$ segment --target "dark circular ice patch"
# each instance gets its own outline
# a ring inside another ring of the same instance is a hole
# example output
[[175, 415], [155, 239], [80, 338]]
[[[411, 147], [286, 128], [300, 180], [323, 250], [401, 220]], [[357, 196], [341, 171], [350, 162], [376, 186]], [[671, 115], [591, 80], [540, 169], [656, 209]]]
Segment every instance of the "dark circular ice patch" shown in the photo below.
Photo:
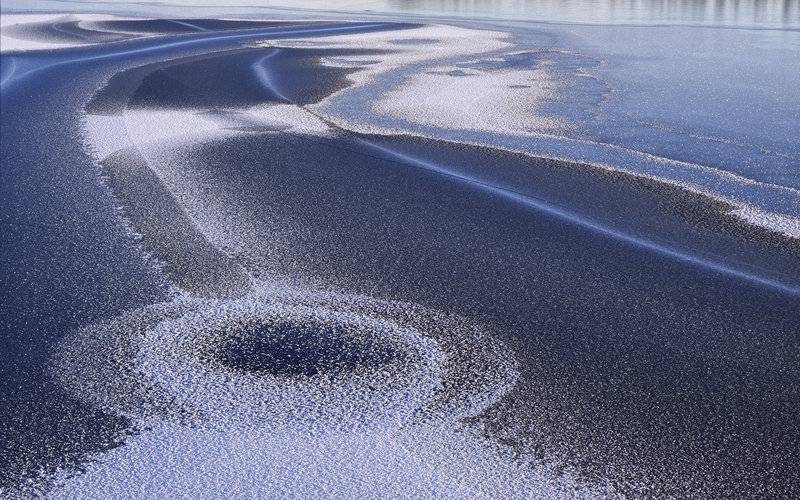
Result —
[[366, 331], [348, 324], [328, 324], [307, 319], [302, 321], [277, 319], [266, 323], [250, 323], [237, 328], [233, 331], [220, 336], [220, 341], [207, 356], [229, 369], [241, 372], [289, 377], [326, 375], [330, 376], [364, 370], [371, 370], [405, 360], [406, 355], [374, 337], [378, 333]]

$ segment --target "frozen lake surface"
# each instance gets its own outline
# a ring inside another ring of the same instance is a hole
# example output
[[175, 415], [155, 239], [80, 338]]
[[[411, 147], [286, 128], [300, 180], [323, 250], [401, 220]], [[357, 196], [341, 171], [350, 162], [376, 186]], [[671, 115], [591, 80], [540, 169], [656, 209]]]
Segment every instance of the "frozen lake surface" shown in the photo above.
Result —
[[0, 493], [62, 497], [265, 496], [583, 498], [624, 496], [793, 497], [800, 491], [798, 415], [800, 400], [800, 88], [799, 2], [463, 2], [342, 2], [335, 13], [310, 0], [301, 6], [200, 4], [187, 15], [186, 4], [4, 2], [0, 69], [2, 149], [0, 303], [3, 347], [0, 351]]

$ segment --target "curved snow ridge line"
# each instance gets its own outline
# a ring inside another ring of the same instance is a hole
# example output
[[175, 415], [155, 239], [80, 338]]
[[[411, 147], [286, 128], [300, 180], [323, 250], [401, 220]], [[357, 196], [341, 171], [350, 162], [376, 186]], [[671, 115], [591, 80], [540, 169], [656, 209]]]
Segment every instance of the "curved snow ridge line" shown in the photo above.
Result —
[[378, 23], [338, 26], [333, 26], [276, 31], [271, 31], [273, 28], [251, 32], [208, 36], [186, 40], [170, 41], [158, 44], [89, 56], [84, 56], [43, 65], [29, 70], [14, 77], [8, 77], [2, 81], [0, 88], [45, 69], [77, 63], [104, 60], [133, 55], [144, 54], [161, 50], [202, 44], [217, 41], [229, 41], [255, 39], [272, 36], [320, 34], [363, 30], [376, 28], [397, 26], [397, 23], [382, 22]]
[[260, 83], [265, 87], [271, 90], [280, 98], [287, 102], [291, 102], [289, 98], [284, 95], [273, 83], [271, 75], [266, 67], [265, 62], [280, 53], [281, 49], [275, 47], [271, 53], [263, 57], [254, 63], [253, 63], [251, 67]]
[[[630, 155], [643, 157], [655, 162], [664, 163], [695, 170], [700, 170], [745, 185], [752, 185], [787, 192], [800, 197], [800, 189], [773, 183], [752, 179], [729, 171], [706, 165], [669, 158], [615, 144], [576, 138], [555, 134], [531, 131], [522, 136], [510, 136], [511, 139], [535, 138], [557, 140], [569, 144], [579, 144], [620, 151]], [[368, 131], [364, 130], [358, 130], [359, 125], [353, 124], [347, 120], [336, 117], [331, 117], [331, 121], [336, 121], [341, 127], [351, 129], [355, 132], [386, 135], [409, 134], [429, 138], [434, 138], [434, 136], [403, 128], [389, 128], [378, 125]], [[512, 152], [531, 155], [528, 151], [510, 148], [497, 143], [454, 139], [453, 141], [471, 145], [492, 147]], [[535, 152], [535, 157], [566, 161], [584, 161], [564, 157], [552, 156], [542, 156]], [[443, 129], [449, 132], [462, 132], [458, 129]]]
[[[538, 159], [577, 163], [614, 172], [618, 172], [678, 187], [730, 205], [732, 209], [729, 214], [752, 226], [761, 228], [791, 239], [800, 239], [800, 215], [778, 212], [766, 208], [756, 200], [736, 197], [716, 191], [702, 184], [683, 179], [650, 173], [606, 161], [587, 159], [584, 155], [568, 156], [549, 153], [541, 150], [533, 151], [495, 141], [447, 137], [446, 141], [467, 145], [491, 148]], [[590, 146], [621, 153], [633, 158], [638, 157], [650, 162], [670, 165], [679, 168], [698, 170], [716, 177], [721, 180], [744, 186], [754, 186], [791, 197], [797, 197], [795, 201], [787, 200], [787, 204], [800, 208], [800, 190], [792, 187], [755, 180], [727, 171], [704, 165], [667, 158], [617, 145], [609, 144], [542, 133], [530, 133], [529, 137], [561, 141], [566, 146], [573, 144]], [[329, 122], [340, 128], [354, 133], [387, 136], [404, 135], [436, 140], [442, 140], [441, 136], [411, 128], [391, 128], [379, 125], [362, 125], [354, 123], [348, 119], [319, 111], [319, 116], [325, 116]]]
[[[250, 272], [223, 249], [216, 245], [202, 229], [176, 196], [170, 186], [157, 169], [153, 168], [144, 149], [145, 144], [134, 140], [124, 113], [120, 119], [124, 134], [130, 144], [129, 148], [137, 153], [139, 161], [143, 163], [138, 173], [139, 180], [149, 179], [154, 187], [150, 190], [154, 198], [160, 194], [161, 204], [167, 208], [162, 211], [162, 223], [166, 225], [172, 224], [177, 232], [181, 229], [187, 233], [182, 244], [182, 250], [177, 252], [173, 245], [165, 244], [155, 237], [143, 242], [154, 250], [148, 254], [159, 251], [164, 258], [174, 269], [169, 275], [174, 285], [194, 296], [222, 297], [226, 296], [235, 297], [246, 294], [253, 287], [254, 279]], [[201, 258], [205, 265], [204, 272], [194, 272], [193, 266], [184, 264]], [[124, 163], [133, 171], [130, 159]], [[132, 200], [128, 203], [140, 203], [145, 200]], [[221, 136], [225, 131], [217, 131]], [[124, 148], [116, 153], [124, 153]], [[182, 260], [184, 269], [180, 269]]]
[[210, 31], [207, 29], [188, 22], [175, 19], [167, 19], [167, 21], [193, 29], [200, 31]]
[[16, 71], [16, 59], [12, 57], [7, 57], [9, 69], [8, 67], [6, 74], [0, 79], [0, 88], [9, 80], [12, 78]]
[[[77, 37], [89, 43], [89, 39], [86, 35], [76, 31], [74, 32], [63, 29], [62, 25], [66, 23], [55, 23], [51, 25], [51, 28], [60, 33], [68, 35]], [[76, 27], [78, 27], [77, 25], [76, 23]]]
[[[245, 294], [253, 287], [253, 276], [225, 251], [209, 239], [176, 197], [168, 184], [150, 164], [145, 151], [152, 142], [134, 140], [123, 115], [109, 117], [83, 114], [81, 118], [83, 147], [99, 166], [104, 185], [115, 202], [116, 210], [127, 232], [135, 242], [145, 261], [159, 271], [167, 285], [172, 297], [237, 297]], [[227, 132], [214, 127], [201, 131], [195, 128], [192, 134], [195, 140], [224, 136]], [[181, 234], [181, 244], [170, 241], [166, 234]], [[196, 272], [195, 265], [198, 260], [204, 263], [205, 272]], [[146, 186], [147, 198], [131, 194], [140, 191]], [[156, 227], [146, 221], [156, 216], [160, 222]], [[162, 137], [159, 142], [176, 140], [171, 137]], [[187, 127], [185, 122], [170, 130]]]
[[437, 164], [408, 155], [364, 139], [359, 139], [360, 143], [405, 163], [452, 178], [464, 183], [546, 213], [553, 215], [612, 238], [671, 257], [677, 260], [696, 265], [786, 293], [793, 295], [800, 295], [800, 286], [783, 282], [731, 267], [722, 263], [676, 249], [605, 226], [577, 213], [550, 203], [516, 191], [496, 186], [478, 179], [458, 173]]
[[63, 14], [59, 13], [51, 14], [44, 13], [40, 14], [10, 13], [4, 13], [0, 17], [0, 38], [2, 42], [0, 46], [0, 53], [17, 52], [57, 49], [87, 45], [79, 42], [51, 42], [43, 40], [39, 41], [19, 38], [3, 32], [5, 28], [21, 25], [37, 25], [48, 24], [54, 30], [85, 40], [85, 35], [64, 30], [58, 25], [74, 21], [77, 28], [82, 29], [81, 23], [88, 22], [119, 20], [129, 20], [135, 18], [101, 14]]

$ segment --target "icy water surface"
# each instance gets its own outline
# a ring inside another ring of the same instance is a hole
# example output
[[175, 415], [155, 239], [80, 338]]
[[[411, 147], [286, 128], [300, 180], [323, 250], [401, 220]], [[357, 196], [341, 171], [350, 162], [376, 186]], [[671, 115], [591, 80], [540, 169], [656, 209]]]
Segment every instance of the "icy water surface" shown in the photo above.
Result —
[[591, 0], [340, 0], [333, 2], [318, 0], [305, 0], [289, 3], [273, 0], [266, 1], [236, 0], [221, 2], [217, 0], [184, 1], [176, 0], [143, 4], [116, 0], [99, 7], [96, 3], [73, 0], [37, 0], [31, 1], [9, 0], [7, 8], [63, 10], [80, 9], [86, 10], [123, 9], [143, 11], [169, 16], [180, 15], [183, 6], [188, 5], [199, 10], [198, 15], [211, 16], [252, 13], [260, 10], [279, 9], [299, 9], [348, 12], [387, 12], [472, 18], [488, 18], [571, 23], [669, 25], [700, 25], [779, 28], [800, 28], [800, 2], [795, 0]]

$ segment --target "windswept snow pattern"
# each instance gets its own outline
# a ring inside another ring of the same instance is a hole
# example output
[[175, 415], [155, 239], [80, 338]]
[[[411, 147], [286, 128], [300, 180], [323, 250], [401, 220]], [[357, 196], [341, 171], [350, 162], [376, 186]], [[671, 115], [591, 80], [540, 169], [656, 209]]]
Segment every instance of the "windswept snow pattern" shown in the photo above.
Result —
[[459, 424], [460, 419], [477, 415], [512, 386], [516, 376], [513, 363], [487, 333], [460, 318], [443, 315], [408, 304], [384, 302], [362, 297], [275, 289], [267, 285], [238, 300], [208, 301], [191, 299], [158, 305], [83, 329], [58, 347], [56, 358], [57, 377], [73, 393], [99, 407], [132, 418], [141, 433], [74, 479], [65, 478], [55, 496], [69, 497], [90, 491], [103, 496], [159, 496], [167, 484], [171, 495], [257, 494], [379, 496], [391, 491], [393, 495], [449, 496], [521, 496], [534, 491], [541, 496], [590, 495], [570, 481], [545, 468], [527, 470], [515, 462], [508, 451], [483, 439], [476, 430]]
[[[800, 279], [800, 196], [793, 185], [598, 138], [599, 118], [588, 116], [613, 95], [598, 57], [556, 47], [547, 32], [515, 25], [426, 24], [383, 21], [176, 19], [4, 16], [2, 73], [4, 192], [10, 261], [19, 267], [6, 328], [20, 332], [8, 355], [15, 370], [13, 404], [3, 405], [16, 431], [0, 483], [2, 495], [56, 497], [549, 498], [783, 496], [800, 491], [796, 421]], [[32, 228], [43, 228], [67, 250], [55, 256]], [[33, 433], [22, 431], [26, 414], [42, 421]], [[53, 144], [25, 148], [46, 136]]]

